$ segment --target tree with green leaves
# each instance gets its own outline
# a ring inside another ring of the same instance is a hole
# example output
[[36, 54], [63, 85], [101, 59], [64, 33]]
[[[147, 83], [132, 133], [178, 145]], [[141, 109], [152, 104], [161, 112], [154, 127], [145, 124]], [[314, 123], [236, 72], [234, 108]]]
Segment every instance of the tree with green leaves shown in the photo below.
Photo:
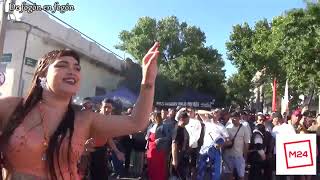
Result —
[[315, 3], [307, 3], [306, 9], [293, 9], [275, 18], [269, 23], [266, 19], [256, 22], [254, 27], [250, 27], [247, 22], [241, 25], [235, 25], [229, 40], [226, 44], [228, 57], [238, 69], [240, 73], [244, 75], [248, 79], [252, 78], [256, 72], [266, 68], [264, 83], [270, 83], [274, 77], [278, 80], [280, 94], [283, 94], [284, 85], [287, 78], [289, 81], [290, 91], [294, 94], [306, 94], [312, 89], [319, 89], [320, 87], [320, 37], [320, 2]]
[[251, 95], [250, 88], [251, 87], [250, 80], [248, 79], [246, 79], [246, 77], [244, 74], [240, 73], [236, 73], [229, 77], [226, 83], [227, 100], [227, 104], [233, 105], [237, 105], [241, 107], [241, 108], [248, 107]]
[[[186, 87], [192, 88], [198, 91], [212, 95], [217, 98], [216, 101], [221, 104], [224, 100], [225, 94], [225, 89], [223, 85], [225, 76], [225, 71], [223, 70], [224, 64], [221, 54], [211, 46], [205, 46], [206, 40], [205, 33], [201, 31], [201, 29], [195, 26], [191, 26], [184, 22], [180, 23], [176, 16], [170, 16], [157, 21], [158, 20], [148, 17], [144, 17], [139, 19], [134, 28], [129, 31], [125, 30], [120, 33], [119, 37], [121, 41], [121, 43], [115, 47], [130, 54], [132, 57], [140, 62], [147, 48], [155, 41], [160, 41], [160, 47], [161, 57], [159, 57], [159, 71], [163, 81], [166, 79], [178, 85], [173, 88], [164, 87], [161, 91], [170, 91], [163, 94], [172, 96]], [[171, 83], [163, 83], [167, 85]]]

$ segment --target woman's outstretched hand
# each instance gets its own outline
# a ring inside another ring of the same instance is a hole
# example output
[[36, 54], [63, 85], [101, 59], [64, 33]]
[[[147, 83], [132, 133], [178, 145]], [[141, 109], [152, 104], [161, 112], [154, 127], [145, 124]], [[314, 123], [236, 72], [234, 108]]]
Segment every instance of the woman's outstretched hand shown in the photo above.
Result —
[[158, 50], [160, 46], [161, 45], [157, 42], [152, 46], [154, 47], [150, 48], [148, 52], [144, 57], [142, 61], [142, 75], [143, 75], [141, 84], [145, 84], [154, 85], [158, 70], [157, 63], [157, 59], [159, 55], [160, 54]]

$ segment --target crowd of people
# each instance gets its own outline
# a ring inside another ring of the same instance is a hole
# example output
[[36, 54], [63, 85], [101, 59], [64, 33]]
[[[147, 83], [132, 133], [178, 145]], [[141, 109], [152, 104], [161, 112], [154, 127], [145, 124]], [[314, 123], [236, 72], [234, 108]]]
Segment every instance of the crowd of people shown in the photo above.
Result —
[[[287, 136], [291, 134], [316, 133], [319, 143], [320, 131], [320, 115], [314, 116], [310, 111], [298, 109], [289, 114], [274, 112], [270, 114], [256, 113], [245, 110], [234, 110], [230, 112], [224, 109], [215, 108], [210, 110], [197, 109], [190, 107], [154, 107], [150, 117], [150, 124], [147, 129], [136, 134], [111, 139], [102, 147], [90, 147], [89, 140], [86, 157], [92, 157], [90, 163], [85, 166], [90, 171], [85, 171], [88, 179], [107, 179], [109, 175], [118, 178], [132, 176], [153, 180], [180, 179], [195, 179], [199, 180], [210, 179], [214, 180], [225, 179], [229, 180], [234, 179], [265, 180], [278, 179], [307, 180], [316, 179], [316, 176], [275, 176], [275, 161], [276, 157], [275, 142], [277, 134]], [[82, 110], [92, 110], [107, 115], [124, 113], [123, 114], [130, 115], [132, 107], [121, 113], [121, 102], [118, 100], [104, 99], [101, 104], [93, 104], [90, 99], [86, 99]], [[319, 155], [317, 159], [319, 164]]]
[[[80, 57], [74, 50], [55, 50], [46, 54], [39, 60], [28, 95], [24, 97], [0, 97], [0, 164], [1, 174], [0, 179], [15, 180], [58, 180], [63, 179], [67, 180], [82, 179], [96, 180], [107, 179], [111, 176], [118, 179], [126, 176], [130, 173], [140, 177], [152, 180], [181, 179], [215, 179], [238, 179], [267, 180], [275, 178], [280, 179], [289, 179], [285, 176], [275, 176], [275, 142], [278, 135], [286, 136], [299, 133], [316, 133], [319, 141], [320, 129], [320, 116], [315, 117], [309, 111], [298, 109], [289, 114], [274, 112], [270, 115], [242, 110], [229, 111], [217, 108], [208, 110], [189, 107], [152, 107], [154, 98], [155, 82], [157, 71], [157, 60], [160, 45], [157, 41], [148, 51], [142, 61], [142, 78], [139, 96], [134, 107], [130, 107], [123, 112], [122, 102], [118, 99], [105, 99], [95, 105], [88, 97], [79, 109], [72, 104], [72, 98], [80, 89], [81, 74]], [[290, 178], [305, 180], [318, 179], [314, 176], [295, 176]], [[317, 153], [317, 164], [320, 158]]]

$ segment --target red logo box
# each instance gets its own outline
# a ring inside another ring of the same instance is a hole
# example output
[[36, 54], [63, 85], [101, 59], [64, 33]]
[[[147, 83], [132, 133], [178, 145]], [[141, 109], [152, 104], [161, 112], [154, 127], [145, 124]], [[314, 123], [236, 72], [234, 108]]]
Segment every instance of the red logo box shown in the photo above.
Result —
[[[284, 146], [285, 156], [287, 169], [297, 168], [304, 167], [313, 166], [314, 164], [312, 152], [311, 147], [311, 141], [309, 140], [304, 140], [300, 141], [296, 141], [284, 143]], [[308, 149], [310, 156], [309, 155], [311, 162], [312, 163], [308, 164], [301, 165], [291, 166], [289, 165], [288, 160], [287, 145], [297, 144], [295, 145], [297, 145], [305, 143], [303, 144], [307, 143], [308, 144], [309, 150]]]

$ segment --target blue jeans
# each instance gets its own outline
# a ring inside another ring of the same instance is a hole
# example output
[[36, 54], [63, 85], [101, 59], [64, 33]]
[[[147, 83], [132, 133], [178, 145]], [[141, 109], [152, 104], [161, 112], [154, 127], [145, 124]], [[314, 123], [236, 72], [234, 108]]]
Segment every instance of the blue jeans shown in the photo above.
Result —
[[220, 150], [215, 148], [216, 147], [211, 147], [208, 151], [207, 153], [199, 155], [198, 164], [198, 171], [197, 180], [203, 180], [205, 175], [207, 164], [207, 160], [209, 157], [209, 163], [211, 163], [213, 164], [213, 168], [211, 171], [211, 179], [214, 180], [220, 180], [221, 176], [222, 164], [222, 159], [221, 152]]
[[118, 160], [118, 159], [114, 151], [112, 153], [111, 160], [114, 167], [114, 168], [116, 175], [123, 175], [125, 169], [124, 168], [123, 161]]

